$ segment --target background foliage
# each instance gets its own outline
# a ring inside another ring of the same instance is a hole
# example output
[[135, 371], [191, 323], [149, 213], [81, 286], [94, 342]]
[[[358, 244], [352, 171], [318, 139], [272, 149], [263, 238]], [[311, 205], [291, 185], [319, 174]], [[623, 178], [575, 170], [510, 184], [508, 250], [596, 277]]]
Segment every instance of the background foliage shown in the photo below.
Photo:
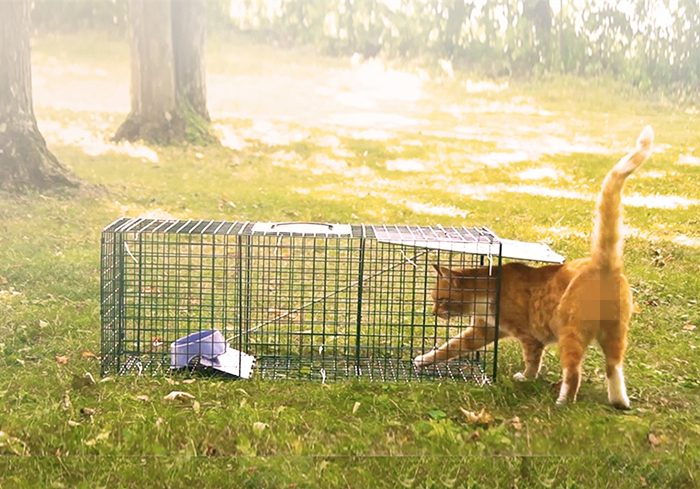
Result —
[[[382, 55], [390, 58], [415, 59], [429, 62], [449, 58], [455, 68], [494, 77], [507, 76], [527, 77], [553, 72], [561, 72], [583, 76], [611, 76], [643, 89], [656, 89], [678, 98], [697, 97], [700, 91], [700, 3], [695, 0], [634, 0], [619, 2], [602, 0], [370, 0], [211, 0], [209, 9], [210, 27], [213, 32], [247, 31], [281, 44], [311, 45], [329, 54], [350, 54], [358, 52], [366, 56]], [[126, 0], [35, 0], [34, 21], [39, 34], [89, 27], [125, 35]]]

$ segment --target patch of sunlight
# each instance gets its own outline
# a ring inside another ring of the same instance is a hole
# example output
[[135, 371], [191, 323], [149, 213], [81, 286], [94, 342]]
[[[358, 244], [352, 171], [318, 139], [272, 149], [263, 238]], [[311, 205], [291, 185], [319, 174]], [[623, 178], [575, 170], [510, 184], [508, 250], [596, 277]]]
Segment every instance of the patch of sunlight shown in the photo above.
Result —
[[[149, 209], [133, 204], [122, 204], [118, 201], [114, 201], [114, 207], [120, 211], [123, 216], [137, 217], [149, 219], [156, 219], [173, 220], [182, 219], [185, 215], [176, 216], [160, 208], [153, 209]], [[189, 209], [185, 209], [186, 213]]]
[[505, 114], [512, 115], [512, 114], [533, 116], [533, 115], [545, 117], [554, 115], [554, 113], [549, 111], [544, 110], [528, 103], [522, 103], [519, 101], [508, 102], [490, 101], [483, 99], [475, 99], [466, 104], [457, 104], [441, 105], [440, 110], [458, 119], [462, 119], [465, 115], [482, 114]]
[[302, 195], [309, 195], [311, 192], [311, 190], [307, 188], [297, 187], [292, 187], [291, 190], [293, 192]]
[[700, 165], [700, 157], [698, 157], [688, 154], [682, 154], [677, 161], [676, 164], [696, 166]]
[[421, 172], [426, 171], [426, 168], [424, 162], [418, 159], [396, 159], [386, 161], [387, 170], [391, 171], [414, 172]]
[[634, 207], [640, 207], [664, 209], [670, 209], [685, 208], [698, 205], [700, 201], [694, 199], [690, 199], [679, 196], [671, 195], [650, 195], [646, 196], [637, 194], [623, 195], [623, 204]]
[[339, 112], [325, 118], [322, 122], [326, 124], [353, 128], [394, 129], [403, 129], [422, 125], [425, 121], [393, 113], [381, 112]]
[[74, 123], [67, 127], [57, 121], [43, 119], [38, 121], [40, 129], [46, 140], [50, 144], [78, 147], [86, 154], [90, 156], [98, 156], [110, 153], [124, 155], [155, 163], [159, 161], [158, 154], [152, 149], [142, 145], [128, 142], [121, 142], [117, 143], [106, 140], [104, 133], [98, 133], [81, 126], [82, 122]]
[[526, 161], [533, 159], [531, 154], [524, 151], [517, 151], [513, 152], [499, 152], [476, 154], [471, 156], [471, 162], [478, 163], [491, 167], [496, 167], [517, 162]]
[[691, 237], [684, 235], [677, 235], [672, 240], [673, 243], [685, 246], [696, 248], [700, 248], [700, 238], [695, 237]]
[[428, 204], [404, 199], [398, 202], [415, 213], [442, 216], [452, 216], [450, 217], [458, 216], [466, 219], [468, 212], [453, 206]]
[[387, 101], [400, 102], [416, 102], [422, 98], [424, 79], [418, 75], [389, 68], [379, 59], [375, 58], [359, 63], [355, 63], [346, 82], [351, 90], [340, 92], [335, 97], [337, 102], [346, 105], [357, 108], [374, 108], [377, 102]]
[[287, 163], [298, 161], [302, 158], [294, 151], [281, 150], [274, 153], [269, 156], [275, 166], [285, 166], [286, 162]]
[[639, 178], [644, 178], [657, 179], [664, 178], [668, 176], [678, 175], [676, 172], [656, 171], [647, 171], [645, 172], [641, 172], [635, 175]]
[[[332, 158], [327, 155], [320, 153], [321, 154], [316, 154], [314, 160], [317, 166], [317, 168], [323, 170], [323, 173], [344, 173], [348, 167], [347, 161]], [[313, 167], [312, 171], [316, 169]]]
[[355, 156], [355, 153], [345, 148], [341, 147], [342, 141], [337, 136], [328, 134], [321, 137], [316, 140], [316, 145], [320, 147], [330, 148], [334, 156], [341, 158], [351, 158]]
[[326, 147], [335, 149], [341, 147], [341, 140], [336, 135], [326, 134], [316, 140], [316, 145], [322, 147]]
[[[593, 201], [597, 200], [597, 194], [583, 193], [582, 192], [527, 185], [517, 185], [494, 184], [490, 185], [459, 185], [451, 187], [447, 190], [477, 200], [485, 200], [489, 196], [495, 194], [509, 193], [530, 195], [542, 197], [570, 199], [576, 200]], [[663, 209], [675, 209], [698, 205], [700, 201], [672, 195], [645, 195], [633, 194], [623, 196], [623, 204], [627, 206]]]
[[505, 81], [499, 84], [493, 82], [487, 81], [473, 81], [470, 79], [468, 79], [462, 83], [462, 85], [468, 93], [498, 92], [500, 92], [509, 88], [509, 82]]
[[242, 138], [237, 135], [235, 130], [232, 126], [219, 123], [212, 125], [215, 133], [224, 147], [239, 151], [245, 148], [247, 144]]
[[272, 146], [285, 146], [306, 140], [310, 138], [310, 132], [290, 127], [286, 125], [273, 123], [268, 121], [260, 120], [256, 120], [252, 126], [239, 129], [237, 133], [245, 140], [257, 140], [264, 144]]
[[584, 232], [575, 229], [568, 226], [562, 226], [557, 225], [549, 227], [536, 226], [535, 230], [541, 234], [552, 235], [558, 238], [565, 239], [572, 236], [583, 238], [588, 238], [588, 234]]
[[555, 168], [549, 167], [539, 167], [537, 168], [533, 168], [522, 171], [516, 174], [517, 177], [523, 180], [536, 180], [549, 179], [558, 180], [559, 178], [564, 176], [564, 173], [560, 171]]

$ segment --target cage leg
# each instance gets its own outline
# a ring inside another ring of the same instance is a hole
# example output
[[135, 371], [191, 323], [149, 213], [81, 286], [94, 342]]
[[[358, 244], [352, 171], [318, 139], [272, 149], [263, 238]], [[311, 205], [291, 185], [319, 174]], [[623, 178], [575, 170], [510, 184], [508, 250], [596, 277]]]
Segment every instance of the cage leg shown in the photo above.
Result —
[[525, 364], [525, 368], [524, 372], [518, 372], [513, 377], [514, 380], [521, 381], [536, 379], [539, 374], [541, 367], [544, 348], [544, 344], [534, 339], [520, 339], [522, 347]]
[[431, 351], [425, 354], [417, 356], [414, 360], [414, 365], [417, 367], [431, 365], [435, 363], [442, 362], [458, 357], [464, 352], [481, 349], [495, 340], [495, 327], [487, 321], [482, 319], [478, 319], [473, 327], [469, 327], [458, 335], [452, 338], [438, 348]]

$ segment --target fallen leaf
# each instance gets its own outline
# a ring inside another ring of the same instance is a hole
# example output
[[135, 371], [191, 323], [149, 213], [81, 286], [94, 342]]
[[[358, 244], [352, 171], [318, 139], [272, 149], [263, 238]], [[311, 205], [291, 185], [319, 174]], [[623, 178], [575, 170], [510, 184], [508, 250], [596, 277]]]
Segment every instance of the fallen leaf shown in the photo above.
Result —
[[69, 391], [66, 391], [63, 397], [61, 404], [62, 408], [65, 410], [69, 409], [71, 404], [69, 395]]
[[519, 418], [520, 417], [515, 416], [511, 421], [511, 424], [514, 429], [518, 431], [520, 431], [522, 428], [522, 424]]
[[8, 284], [8, 279], [6, 277], [2, 276], [0, 276], [0, 284]]
[[134, 397], [136, 398], [134, 399], [139, 400], [144, 402], [148, 402], [150, 399], [151, 398], [147, 395], [138, 395]]
[[360, 408], [361, 404], [358, 400], [354, 405], [352, 409], [352, 413], [355, 414], [358, 410]]
[[93, 353], [87, 350], [84, 350], [81, 352], [82, 358], [89, 359], [98, 359], [98, 357]]
[[640, 485], [641, 487], [645, 487], [647, 486], [647, 482], [645, 477], [644, 476], [640, 476]]
[[649, 433], [647, 437], [647, 442], [653, 447], [655, 447], [661, 444], [661, 441], [659, 437], [658, 437], [653, 433]]
[[490, 414], [486, 412], [484, 407], [480, 412], [472, 412], [460, 407], [460, 409], [467, 419], [469, 423], [481, 426], [487, 427], [495, 422], [494, 418]]
[[58, 364], [67, 364], [69, 360], [69, 357], [64, 355], [60, 356], [56, 355], [55, 358]]
[[654, 300], [646, 300], [644, 304], [652, 307], [658, 307], [658, 302]]
[[158, 428], [164, 423], [164, 421], [162, 417], [160, 417], [156, 420], [155, 425], [155, 427]]
[[183, 399], [190, 399], [194, 400], [195, 396], [186, 392], [178, 391], [172, 391], [172, 392], [165, 396], [164, 396], [163, 400], [174, 401], [172, 400]]
[[196, 379], [192, 378], [190, 379], [186, 379], [182, 380], [182, 383], [185, 384], [191, 384], [196, 382]]
[[259, 435], [269, 426], [265, 423], [257, 421], [259, 422], [253, 422], [253, 430], [257, 436], [258, 435]]
[[96, 411], [95, 409], [85, 407], [80, 409], [80, 413], [85, 417], [87, 417], [91, 418], [95, 415]]
[[156, 286], [144, 285], [141, 290], [143, 295], [162, 295], [162, 293]]
[[697, 326], [691, 324], [687, 324], [683, 326], [683, 330], [688, 331], [693, 331], [697, 329]]
[[41, 320], [39, 320], [39, 324], [40, 328], [44, 328], [50, 325], [49, 324], [49, 323], [45, 321]]
[[196, 399], [193, 403], [193, 411], [198, 414], [200, 413], [200, 411], [201, 407], [200, 404]]
[[115, 379], [112, 377], [106, 377], [102, 379], [101, 379], [100, 383], [103, 383], [112, 381]]
[[68, 420], [68, 425], [72, 427], [80, 426], [81, 424], [82, 423], [71, 420]]
[[207, 442], [204, 452], [205, 457], [206, 456], [214, 456], [218, 455], [218, 451], [212, 443]]

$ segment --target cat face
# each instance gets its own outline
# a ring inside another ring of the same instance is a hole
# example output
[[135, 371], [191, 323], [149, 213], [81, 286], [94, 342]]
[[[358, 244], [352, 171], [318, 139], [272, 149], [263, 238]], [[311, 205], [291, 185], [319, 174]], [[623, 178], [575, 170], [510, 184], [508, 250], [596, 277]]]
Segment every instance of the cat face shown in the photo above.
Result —
[[438, 275], [432, 294], [433, 304], [432, 313], [439, 318], [447, 320], [451, 317], [471, 315], [472, 316], [487, 316], [491, 293], [494, 285], [492, 280], [488, 280], [488, 276], [481, 276], [482, 272], [478, 269], [454, 269], [433, 265]]

